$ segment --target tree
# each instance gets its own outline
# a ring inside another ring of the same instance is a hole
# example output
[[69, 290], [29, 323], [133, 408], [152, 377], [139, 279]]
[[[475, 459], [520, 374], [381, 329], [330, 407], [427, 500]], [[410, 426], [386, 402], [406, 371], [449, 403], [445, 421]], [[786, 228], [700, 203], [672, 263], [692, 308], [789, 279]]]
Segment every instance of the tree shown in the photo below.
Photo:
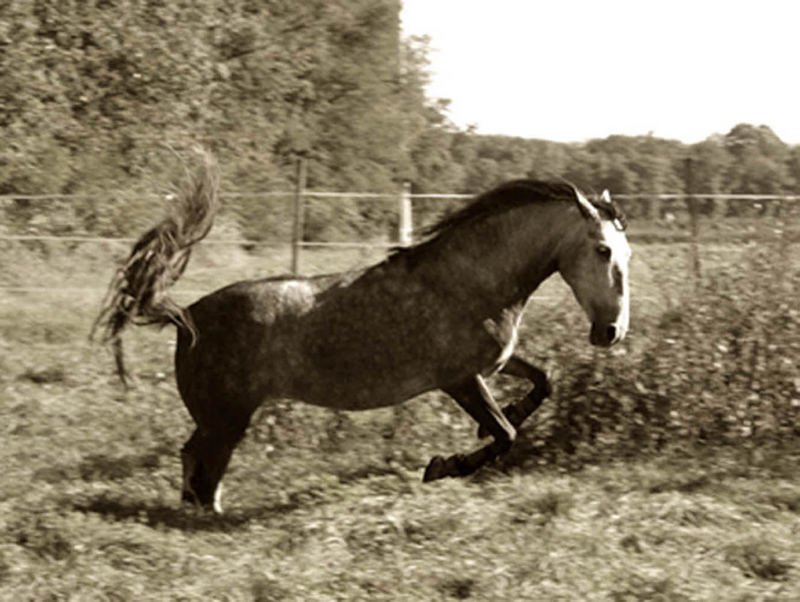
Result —
[[788, 170], [787, 162], [790, 156], [788, 147], [774, 133], [769, 127], [763, 125], [758, 127], [747, 124], [738, 124], [724, 137], [724, 145], [732, 159], [727, 175], [726, 189], [734, 193], [754, 193], [777, 194], [785, 192], [791, 188], [791, 180]]
[[464, 177], [464, 170], [454, 159], [451, 150], [456, 129], [445, 116], [447, 102], [442, 101], [428, 105], [425, 113], [426, 119], [423, 127], [411, 142], [410, 149], [410, 157], [414, 172], [411, 179], [415, 193], [453, 191], [458, 189]]
[[788, 174], [791, 180], [791, 190], [796, 194], [800, 193], [800, 145], [791, 146], [787, 160], [787, 166]]
[[58, 2], [18, 0], [0, 5], [0, 132], [4, 140], [14, 141], [0, 162], [0, 189], [7, 192], [62, 191], [133, 182], [145, 173], [157, 176], [168, 148], [181, 149], [199, 142], [212, 147], [219, 156], [224, 178], [242, 188], [281, 186], [291, 179], [293, 159], [300, 153], [309, 157], [309, 183], [363, 189], [386, 189], [399, 179], [405, 151], [396, 144], [410, 115], [424, 110], [423, 103], [411, 103], [399, 70], [399, 0], [310, 0], [301, 4], [287, 1], [203, 0], [190, 4], [148, 0], [65, 0]]
[[688, 156], [692, 161], [694, 192], [705, 192], [714, 194], [723, 193], [725, 182], [732, 160], [731, 156], [726, 148], [723, 137], [716, 135], [710, 137], [703, 141], [690, 146], [688, 150]]

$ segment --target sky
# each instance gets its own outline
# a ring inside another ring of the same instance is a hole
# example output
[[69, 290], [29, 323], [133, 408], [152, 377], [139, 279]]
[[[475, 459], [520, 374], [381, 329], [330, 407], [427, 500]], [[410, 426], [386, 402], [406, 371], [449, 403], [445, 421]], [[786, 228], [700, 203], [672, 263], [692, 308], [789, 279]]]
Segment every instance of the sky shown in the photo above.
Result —
[[694, 144], [715, 133], [725, 134], [738, 122], [769, 126], [785, 143], [800, 144], [800, 1], [790, 0], [403, 0], [402, 20], [404, 36], [429, 35], [431, 82], [427, 91], [429, 97], [451, 99], [449, 118], [460, 127], [475, 125], [478, 132], [575, 143], [614, 134], [659, 136]]

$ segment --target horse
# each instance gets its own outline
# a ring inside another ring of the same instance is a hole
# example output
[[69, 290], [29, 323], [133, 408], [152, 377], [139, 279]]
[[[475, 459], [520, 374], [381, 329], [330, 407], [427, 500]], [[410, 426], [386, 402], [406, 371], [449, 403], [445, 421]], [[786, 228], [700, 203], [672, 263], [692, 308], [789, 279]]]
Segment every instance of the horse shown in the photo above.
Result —
[[[218, 204], [217, 170], [212, 158], [206, 155], [181, 188], [171, 213], [138, 240], [125, 264], [117, 271], [95, 326], [104, 329], [104, 340], [113, 345], [120, 377], [125, 376], [120, 335], [128, 324], [176, 325], [175, 369], [177, 388], [197, 427], [181, 450], [183, 473], [182, 500], [219, 513], [221, 509], [221, 481], [234, 449], [243, 437], [254, 411], [269, 400], [292, 399], [330, 408], [364, 410], [395, 405], [431, 390], [442, 389], [478, 423], [480, 437], [491, 435], [492, 441], [472, 453], [433, 457], [422, 476], [424, 481], [468, 475], [508, 451], [523, 421], [536, 410], [551, 391], [545, 372], [515, 354], [521, 317], [532, 294], [545, 279], [559, 271], [590, 320], [589, 343], [606, 348], [624, 339], [629, 326], [628, 264], [631, 253], [625, 234], [625, 216], [606, 191], [589, 200], [577, 187], [562, 181], [513, 180], [486, 192], [428, 229], [420, 242], [391, 252], [384, 260], [365, 269], [307, 277], [285, 276], [239, 281], [208, 294], [186, 307], [179, 306], [164, 292], [184, 271], [192, 247], [208, 233]], [[524, 398], [500, 408], [485, 381], [498, 372], [529, 380], [533, 387]]]

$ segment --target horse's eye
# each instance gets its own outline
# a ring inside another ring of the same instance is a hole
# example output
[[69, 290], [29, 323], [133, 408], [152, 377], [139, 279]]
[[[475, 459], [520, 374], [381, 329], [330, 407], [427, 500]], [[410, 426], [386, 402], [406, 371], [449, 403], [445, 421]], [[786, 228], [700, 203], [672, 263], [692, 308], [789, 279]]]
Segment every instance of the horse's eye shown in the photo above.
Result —
[[599, 256], [606, 260], [610, 259], [611, 255], [611, 251], [610, 247], [602, 243], [597, 245], [596, 250]]

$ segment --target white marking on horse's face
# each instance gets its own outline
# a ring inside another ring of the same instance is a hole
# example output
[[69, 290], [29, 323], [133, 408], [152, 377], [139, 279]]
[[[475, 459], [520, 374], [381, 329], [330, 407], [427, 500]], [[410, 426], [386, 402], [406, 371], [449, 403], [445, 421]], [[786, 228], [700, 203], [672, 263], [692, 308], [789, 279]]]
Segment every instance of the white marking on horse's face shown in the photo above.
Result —
[[614, 221], [606, 220], [602, 223], [602, 229], [604, 233], [604, 240], [611, 250], [611, 256], [609, 261], [612, 289], [617, 290], [615, 307], [616, 319], [611, 323], [615, 327], [616, 335], [609, 342], [609, 346], [624, 339], [629, 328], [630, 310], [629, 265], [632, 251], [624, 232]]
[[630, 290], [628, 280], [628, 268], [631, 252], [626, 236], [615, 220], [602, 219], [598, 223], [587, 219], [588, 234], [581, 239], [580, 243], [572, 247], [573, 256], [565, 260], [561, 268], [562, 275], [571, 287], [577, 299], [592, 323], [590, 338], [592, 344], [607, 347], [621, 341], [628, 331], [630, 314]]

